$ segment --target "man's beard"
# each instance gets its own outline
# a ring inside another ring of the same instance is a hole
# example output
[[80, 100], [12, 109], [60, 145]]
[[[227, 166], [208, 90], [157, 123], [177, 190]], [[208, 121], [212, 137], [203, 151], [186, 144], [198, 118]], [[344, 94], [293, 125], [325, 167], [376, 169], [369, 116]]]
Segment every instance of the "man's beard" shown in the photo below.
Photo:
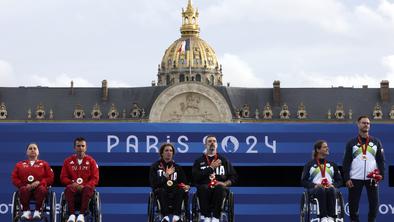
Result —
[[209, 153], [213, 153], [215, 151], [215, 147], [212, 143], [212, 145], [210, 145], [208, 149]]

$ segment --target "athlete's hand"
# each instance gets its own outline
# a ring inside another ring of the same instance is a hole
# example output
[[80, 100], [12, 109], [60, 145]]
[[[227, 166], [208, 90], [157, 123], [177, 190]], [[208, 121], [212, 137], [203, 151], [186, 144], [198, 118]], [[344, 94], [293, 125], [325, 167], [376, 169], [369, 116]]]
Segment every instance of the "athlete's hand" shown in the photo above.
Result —
[[39, 181], [34, 181], [34, 182], [30, 184], [31, 188], [33, 189], [37, 187], [40, 183]]
[[325, 187], [321, 184], [315, 184], [314, 188], [323, 188]]
[[347, 180], [349, 181], [346, 181], [346, 186], [349, 188], [355, 187], [354, 186], [351, 180]]
[[214, 169], [215, 169], [220, 166], [222, 162], [220, 161], [222, 160], [218, 159], [214, 161], [213, 160], [210, 166], [211, 167]]
[[190, 186], [188, 185], [186, 185], [182, 188], [186, 191], [190, 190]]
[[172, 175], [175, 171], [175, 167], [173, 166], [169, 168], [167, 166], [166, 170], [166, 174], [169, 176]]
[[215, 186], [221, 186], [226, 187], [227, 186], [224, 182], [218, 181], [217, 181]]

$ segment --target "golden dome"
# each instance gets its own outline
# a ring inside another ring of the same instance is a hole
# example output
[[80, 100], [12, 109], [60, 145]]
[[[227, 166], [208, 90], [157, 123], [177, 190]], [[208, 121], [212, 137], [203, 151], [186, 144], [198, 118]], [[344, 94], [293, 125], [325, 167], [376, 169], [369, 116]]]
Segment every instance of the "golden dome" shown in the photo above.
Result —
[[177, 68], [189, 68], [189, 66], [193, 68], [199, 67], [200, 68], [204, 68], [212, 69], [218, 67], [218, 61], [214, 50], [205, 41], [198, 37], [182, 37], [174, 42], [166, 51], [164, 55], [162, 60], [161, 67], [166, 69]]
[[211, 46], [199, 37], [200, 29], [198, 23], [198, 10], [193, 8], [191, 0], [188, 0], [188, 4], [186, 10], [182, 9], [182, 25], [180, 29], [181, 33], [181, 38], [178, 39], [167, 48], [159, 66], [158, 79], [158, 85], [168, 85], [180, 82], [194, 81], [206, 83], [212, 85], [222, 85], [222, 71], [217, 59], [215, 52]]

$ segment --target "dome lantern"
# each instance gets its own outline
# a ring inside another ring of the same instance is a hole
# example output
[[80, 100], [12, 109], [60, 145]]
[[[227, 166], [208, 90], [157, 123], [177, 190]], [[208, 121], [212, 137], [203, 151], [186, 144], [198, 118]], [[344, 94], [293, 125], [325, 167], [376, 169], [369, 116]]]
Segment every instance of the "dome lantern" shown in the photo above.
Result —
[[182, 25], [180, 29], [182, 35], [180, 36], [185, 37], [189, 37], [194, 36], [198, 37], [199, 35], [200, 30], [198, 22], [198, 17], [199, 15], [198, 10], [193, 8], [191, 0], [188, 0], [188, 4], [186, 8], [186, 10], [182, 9]]

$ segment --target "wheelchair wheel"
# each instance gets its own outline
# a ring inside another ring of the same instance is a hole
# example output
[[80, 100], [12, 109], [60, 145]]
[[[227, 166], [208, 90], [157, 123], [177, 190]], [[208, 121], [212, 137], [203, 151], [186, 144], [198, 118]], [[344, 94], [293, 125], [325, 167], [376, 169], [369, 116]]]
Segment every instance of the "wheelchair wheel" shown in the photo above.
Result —
[[303, 192], [301, 199], [300, 208], [300, 222], [309, 222], [310, 220], [310, 215], [309, 200], [309, 196], [307, 192]]
[[96, 191], [94, 197], [94, 204], [92, 212], [93, 216], [95, 222], [102, 222], [101, 204], [101, 202], [100, 193]]
[[344, 221], [344, 218], [345, 210], [343, 197], [341, 192], [338, 191], [337, 194], [337, 205], [340, 205], [336, 207], [338, 208], [336, 210], [337, 218], [337, 219], [341, 219], [338, 221]]
[[148, 218], [148, 222], [154, 222], [154, 202], [155, 200], [153, 192], [150, 192], [148, 202], [148, 207], [147, 212]]
[[187, 192], [185, 192], [184, 197], [182, 204], [181, 220], [187, 222], [185, 221], [189, 222], [190, 220], [190, 216], [189, 199], [189, 193]]
[[233, 222], [234, 220], [234, 196], [232, 192], [230, 191], [229, 190], [228, 201], [228, 220], [229, 222]]
[[19, 220], [19, 216], [22, 209], [21, 208], [20, 199], [19, 201], [19, 196], [18, 192], [14, 192], [13, 194], [12, 201], [12, 222], [18, 222]]
[[49, 212], [50, 221], [52, 222], [56, 222], [56, 195], [54, 191], [48, 191], [50, 192], [49, 195], [47, 202], [48, 202]]
[[60, 206], [59, 221], [62, 222], [66, 222], [66, 221], [68, 218], [67, 211], [67, 207], [66, 203], [65, 196], [64, 192], [61, 193], [60, 202]]
[[198, 198], [196, 193], [194, 193], [192, 199], [192, 222], [200, 222], [201, 214], [199, 206]]

